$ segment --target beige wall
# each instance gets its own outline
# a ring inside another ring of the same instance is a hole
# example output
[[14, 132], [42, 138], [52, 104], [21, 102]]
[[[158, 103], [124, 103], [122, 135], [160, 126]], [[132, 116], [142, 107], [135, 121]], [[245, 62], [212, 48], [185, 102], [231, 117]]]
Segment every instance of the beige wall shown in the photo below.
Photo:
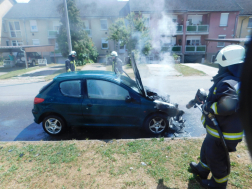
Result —
[[[250, 17], [252, 17], [252, 15], [250, 16], [239, 16], [237, 28], [236, 35], [237, 38], [247, 38], [245, 37], [251, 35], [252, 29], [252, 28], [248, 28], [248, 22]], [[242, 24], [242, 29], [241, 27]]]
[[[111, 51], [115, 50], [114, 46], [114, 42], [110, 40], [109, 43], [108, 49], [102, 49], [102, 38], [107, 38], [109, 35], [109, 27], [112, 25], [113, 21], [112, 19], [108, 18], [90, 18], [89, 21], [90, 28], [92, 32], [92, 37], [91, 35], [92, 40], [94, 43], [100, 56], [106, 55], [110, 53]], [[101, 28], [100, 19], [107, 19], [107, 30], [102, 30]], [[87, 19], [82, 19], [85, 20]]]
[[12, 8], [13, 4], [13, 1], [11, 0], [3, 0], [0, 4], [0, 43], [2, 46], [2, 39], [6, 37], [6, 32], [3, 31], [2, 24], [2, 19], [8, 11]]

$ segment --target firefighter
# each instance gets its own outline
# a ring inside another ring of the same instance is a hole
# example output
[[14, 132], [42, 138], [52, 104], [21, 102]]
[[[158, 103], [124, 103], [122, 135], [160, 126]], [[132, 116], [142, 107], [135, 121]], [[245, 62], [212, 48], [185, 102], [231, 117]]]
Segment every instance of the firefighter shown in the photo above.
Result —
[[[217, 53], [215, 63], [219, 63], [219, 70], [217, 75], [213, 77], [213, 86], [209, 89], [209, 93], [205, 103], [203, 104], [202, 109], [205, 115], [209, 113], [214, 114], [224, 136], [229, 152], [234, 152], [239, 142], [241, 142], [243, 135], [243, 131], [238, 113], [239, 101], [238, 99], [240, 82], [240, 75], [244, 60], [245, 50], [242, 46], [236, 45], [230, 45], [223, 48]], [[229, 174], [228, 176], [227, 166], [231, 166], [227, 162], [226, 154], [219, 135], [212, 121], [208, 117], [203, 115], [201, 120], [207, 131], [207, 134], [202, 145], [200, 155], [200, 163], [191, 162], [190, 166], [193, 172], [201, 177], [201, 185], [206, 188], [215, 188], [226, 189]], [[209, 181], [207, 178], [211, 170], [212, 176]]]
[[111, 55], [112, 57], [112, 71], [115, 71], [113, 72], [123, 74], [122, 63], [122, 59], [121, 61], [118, 57], [118, 55], [116, 51], [112, 51]]
[[77, 56], [76, 52], [75, 51], [71, 51], [71, 53], [69, 55], [67, 60], [65, 61], [66, 71], [67, 72], [75, 71], [76, 70], [75, 57], [76, 56]]

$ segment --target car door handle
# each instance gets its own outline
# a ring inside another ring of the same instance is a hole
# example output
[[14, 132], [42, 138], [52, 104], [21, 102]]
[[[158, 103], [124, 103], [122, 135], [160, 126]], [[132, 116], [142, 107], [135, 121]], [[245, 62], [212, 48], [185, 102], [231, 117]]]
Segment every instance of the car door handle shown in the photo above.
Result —
[[92, 104], [87, 104], [88, 107], [92, 107]]

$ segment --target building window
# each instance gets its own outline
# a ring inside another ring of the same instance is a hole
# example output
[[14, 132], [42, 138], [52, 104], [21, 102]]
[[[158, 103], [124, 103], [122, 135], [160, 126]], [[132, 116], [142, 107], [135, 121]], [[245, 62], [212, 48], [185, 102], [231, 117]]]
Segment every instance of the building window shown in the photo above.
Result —
[[[224, 47], [225, 46], [225, 42], [218, 42], [217, 45], [217, 47]], [[218, 39], [225, 39], [226, 37], [226, 35], [220, 35], [219, 34]]]
[[101, 19], [100, 22], [101, 26], [101, 30], [107, 30], [108, 26], [107, 25], [107, 19]]
[[248, 24], [248, 28], [252, 28], [252, 17], [250, 17], [249, 20]]
[[102, 41], [102, 49], [108, 49], [109, 45], [107, 39], [103, 38]]
[[38, 31], [37, 24], [36, 20], [30, 20], [30, 24], [31, 32], [37, 32]]
[[55, 31], [59, 31], [61, 23], [58, 21], [53, 21], [53, 30]]
[[228, 19], [229, 13], [221, 13], [220, 22], [220, 26], [227, 26], [228, 22]]
[[6, 46], [9, 46], [9, 41], [6, 41]]
[[17, 46], [17, 44], [18, 44], [16, 40], [14, 41], [12, 41], [12, 46]]
[[2, 24], [3, 26], [3, 31], [6, 32], [7, 32], [6, 24], [4, 20]]
[[20, 38], [21, 36], [21, 34], [19, 22], [9, 22], [10, 36], [14, 38], [15, 37], [16, 38]]
[[40, 43], [39, 39], [32, 39], [33, 43], [33, 45], [40, 45]]

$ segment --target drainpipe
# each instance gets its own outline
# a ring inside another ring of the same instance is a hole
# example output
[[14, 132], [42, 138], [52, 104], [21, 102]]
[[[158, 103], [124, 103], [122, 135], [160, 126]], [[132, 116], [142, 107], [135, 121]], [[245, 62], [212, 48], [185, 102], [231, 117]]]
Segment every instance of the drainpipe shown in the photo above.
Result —
[[240, 31], [239, 38], [241, 37], [242, 28], [244, 20], [248, 18], [248, 16], [242, 20], [241, 27]]
[[233, 38], [235, 38], [236, 30], [237, 28], [239, 13], [236, 17], [235, 23], [234, 30]]
[[26, 41], [26, 45], [28, 45], [27, 31], [26, 30], [25, 19], [23, 19], [23, 21], [25, 32]]
[[22, 46], [20, 49], [24, 54], [25, 58], [25, 61], [26, 69], [28, 68], [27, 64], [28, 66], [26, 54], [25, 50], [22, 49]]

